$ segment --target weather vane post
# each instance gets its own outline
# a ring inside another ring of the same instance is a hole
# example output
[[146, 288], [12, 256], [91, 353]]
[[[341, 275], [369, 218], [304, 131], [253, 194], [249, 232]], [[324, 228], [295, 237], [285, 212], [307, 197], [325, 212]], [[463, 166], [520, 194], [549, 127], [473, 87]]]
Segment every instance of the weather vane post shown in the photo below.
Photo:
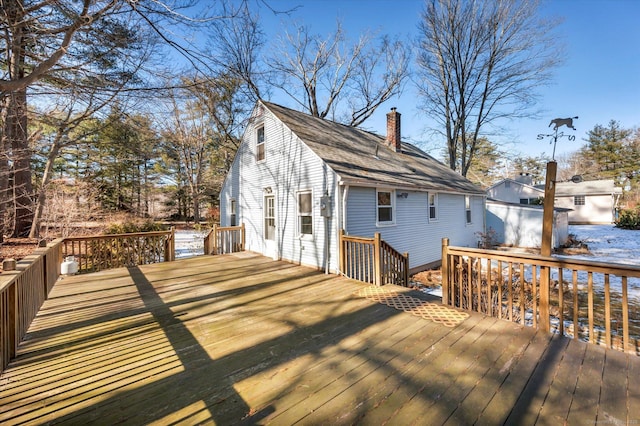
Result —
[[[576, 131], [572, 121], [578, 117], [570, 118], [558, 118], [551, 120], [549, 127], [553, 126], [554, 133], [550, 134], [538, 134], [537, 139], [541, 140], [545, 138], [550, 138], [554, 146], [553, 151], [552, 160], [547, 163], [545, 190], [543, 205], [543, 217], [541, 247], [541, 255], [546, 256], [550, 256], [552, 251], [552, 241], [555, 189], [557, 166], [555, 159], [555, 151], [558, 138], [565, 137], [572, 141], [576, 139], [574, 135], [566, 135], [562, 132], [558, 133], [558, 128], [564, 125]], [[550, 287], [550, 268], [546, 267], [541, 267], [540, 272], [540, 326], [543, 330], [550, 331], [549, 309]]]
[[575, 141], [575, 135], [567, 134], [563, 132], [558, 133], [558, 128], [564, 125], [571, 129], [576, 130], [573, 124], [573, 120], [578, 119], [577, 115], [576, 117], [566, 118], [558, 118], [551, 120], [551, 121], [548, 127], [554, 126], [554, 133], [550, 134], [537, 134], [537, 140], [542, 140], [546, 138], [550, 138], [550, 143], [553, 143], [553, 147], [552, 160], [555, 160], [555, 154], [556, 146], [558, 138], [567, 137], [571, 141]]

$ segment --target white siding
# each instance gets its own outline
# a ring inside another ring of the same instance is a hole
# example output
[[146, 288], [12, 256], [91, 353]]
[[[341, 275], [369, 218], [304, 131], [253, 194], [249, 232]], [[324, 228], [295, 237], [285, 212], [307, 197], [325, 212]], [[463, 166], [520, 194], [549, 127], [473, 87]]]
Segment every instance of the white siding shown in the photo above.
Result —
[[[487, 202], [487, 221], [486, 219], [487, 232], [491, 229], [496, 232], [497, 242], [508, 246], [537, 248], [541, 247], [542, 237], [543, 209], [512, 205], [507, 205], [489, 202]], [[560, 212], [556, 211], [554, 214], [554, 221], [552, 239], [552, 247], [556, 248], [565, 243], [568, 238], [568, 223], [566, 211]]]
[[512, 203], [520, 203], [520, 199], [536, 199], [544, 196], [544, 191], [538, 190], [537, 188], [514, 181], [509, 180], [507, 181], [503, 181], [488, 189], [487, 192], [487, 196], [494, 199]]
[[[336, 175], [284, 125], [265, 109], [262, 117], [254, 118], [245, 131], [242, 142], [221, 193], [221, 224], [228, 224], [229, 216], [227, 211], [229, 202], [234, 197], [237, 201], [238, 223], [245, 223], [247, 250], [265, 254], [263, 234], [263, 208], [265, 189], [269, 187], [276, 198], [276, 240], [279, 257], [285, 260], [321, 268], [326, 264], [325, 235], [329, 236], [330, 268], [337, 271], [337, 231], [335, 215], [327, 221], [320, 214], [320, 197], [328, 190], [331, 196], [336, 182]], [[300, 237], [298, 230], [297, 199], [297, 192], [302, 190], [311, 190], [313, 199], [313, 235]], [[255, 131], [261, 125], [265, 126], [266, 161], [257, 163], [255, 159]], [[332, 205], [334, 211], [336, 203], [334, 199]]]
[[569, 214], [569, 223], [574, 224], [608, 224], [614, 222], [614, 214], [613, 210], [614, 202], [614, 195], [584, 195], [585, 205], [574, 205], [574, 195], [570, 196], [564, 196], [556, 197], [555, 207], [560, 207], [574, 209]]
[[[347, 204], [347, 235], [372, 237], [376, 232], [380, 232], [382, 239], [392, 245], [397, 251], [409, 253], [410, 267], [414, 268], [441, 260], [441, 238], [450, 238], [450, 245], [473, 247], [477, 246], [478, 237], [476, 233], [484, 231], [484, 198], [480, 196], [471, 196], [472, 224], [466, 224], [465, 201], [464, 195], [438, 193], [438, 220], [429, 222], [428, 197], [427, 192], [396, 191], [394, 213], [396, 220], [395, 225], [385, 226], [376, 226], [376, 188], [350, 187]], [[398, 193], [408, 192], [407, 198], [397, 197]]]

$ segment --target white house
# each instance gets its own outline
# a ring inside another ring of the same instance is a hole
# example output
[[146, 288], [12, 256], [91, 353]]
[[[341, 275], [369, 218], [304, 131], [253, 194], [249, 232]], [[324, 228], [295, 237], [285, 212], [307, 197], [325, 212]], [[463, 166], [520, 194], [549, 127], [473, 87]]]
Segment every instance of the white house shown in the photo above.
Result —
[[622, 189], [615, 186], [614, 180], [595, 180], [591, 181], [584, 181], [579, 183], [567, 182], [560, 182], [556, 184], [555, 195], [555, 206], [573, 209], [569, 214], [569, 224], [608, 224], [614, 222], [619, 200], [622, 194]]
[[487, 196], [492, 199], [504, 201], [509, 203], [524, 204], [536, 204], [536, 201], [544, 197], [544, 187], [540, 188], [532, 185], [532, 179], [530, 175], [526, 174], [522, 174], [515, 179], [504, 179], [494, 184], [486, 190]]
[[439, 263], [441, 256], [441, 239], [448, 236], [451, 245], [477, 246], [478, 234], [484, 231], [484, 192], [469, 181], [411, 144], [400, 141], [400, 114], [393, 109], [387, 116], [387, 137], [315, 117], [268, 102], [258, 102], [243, 136], [239, 149], [221, 190], [221, 226], [244, 223], [246, 230], [246, 249], [271, 257], [338, 272], [338, 236], [342, 228], [347, 235], [371, 237], [378, 231], [382, 238], [397, 250], [410, 253], [410, 268], [414, 270]]

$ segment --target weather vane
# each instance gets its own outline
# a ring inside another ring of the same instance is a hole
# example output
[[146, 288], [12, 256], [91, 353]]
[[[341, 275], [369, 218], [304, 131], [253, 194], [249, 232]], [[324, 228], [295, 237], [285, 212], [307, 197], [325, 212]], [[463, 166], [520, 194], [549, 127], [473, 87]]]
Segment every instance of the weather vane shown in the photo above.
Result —
[[537, 140], [541, 140], [547, 138], [551, 138], [550, 143], [553, 143], [553, 149], [552, 160], [556, 159], [555, 158], [555, 152], [557, 140], [562, 137], [567, 137], [569, 141], [575, 141], [575, 135], [568, 134], [564, 134], [563, 132], [558, 133], [558, 128], [564, 125], [571, 129], [576, 130], [576, 129], [573, 125], [573, 120], [578, 118], [578, 116], [570, 118], [557, 118], [550, 121], [549, 127], [553, 126], [554, 133], [550, 134], [537, 134]]

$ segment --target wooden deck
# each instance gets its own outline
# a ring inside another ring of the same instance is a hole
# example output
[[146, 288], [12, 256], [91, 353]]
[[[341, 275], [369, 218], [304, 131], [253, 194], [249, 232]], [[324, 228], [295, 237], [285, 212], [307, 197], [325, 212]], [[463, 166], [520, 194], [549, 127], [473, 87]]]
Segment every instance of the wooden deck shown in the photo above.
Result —
[[[15, 359], [0, 378], [0, 424], [199, 424], [385, 424], [552, 424], [639, 423], [640, 415], [640, 358], [539, 332], [508, 322], [473, 313], [455, 326], [442, 325], [437, 314], [429, 319], [420, 309], [436, 309], [441, 305], [414, 306], [414, 313], [403, 311], [361, 296], [365, 284], [258, 256], [243, 254], [196, 258], [67, 278], [57, 283], [33, 324]], [[405, 299], [425, 298], [410, 291]], [[400, 293], [407, 289], [387, 287]], [[386, 298], [389, 305], [399, 298]]]

